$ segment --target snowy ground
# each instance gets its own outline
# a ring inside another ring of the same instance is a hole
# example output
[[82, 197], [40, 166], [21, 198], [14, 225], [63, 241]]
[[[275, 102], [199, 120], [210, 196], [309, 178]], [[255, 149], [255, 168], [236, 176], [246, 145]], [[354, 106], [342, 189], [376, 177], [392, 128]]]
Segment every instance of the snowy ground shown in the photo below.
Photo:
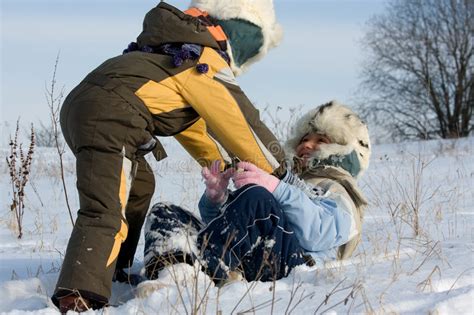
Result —
[[[299, 266], [288, 278], [273, 283], [251, 282], [235, 282], [221, 288], [214, 287], [205, 275], [186, 265], [177, 265], [162, 273], [159, 282], [163, 288], [147, 292], [122, 284], [114, 284], [111, 305], [105, 314], [155, 314], [208, 313], [212, 314], [251, 313], [266, 314], [363, 313], [440, 314], [473, 314], [474, 288], [474, 197], [474, 137], [455, 141], [436, 141], [374, 146], [370, 168], [360, 185], [371, 203], [365, 214], [363, 243], [352, 259], [320, 269]], [[53, 150], [39, 148], [35, 154], [31, 177], [26, 191], [23, 238], [18, 240], [10, 207], [12, 193], [5, 158], [9, 148], [0, 149], [0, 304], [1, 314], [58, 314], [49, 299], [55, 284], [71, 228], [58, 171], [58, 158]], [[157, 185], [154, 201], [170, 201], [193, 210], [203, 189], [198, 167], [173, 142], [166, 142], [170, 158], [160, 163], [152, 163], [157, 175]], [[75, 190], [74, 159], [68, 154], [65, 161], [68, 194], [73, 208], [77, 208], [78, 202]], [[138, 254], [134, 271], [141, 270], [143, 254]], [[144, 246], [141, 241], [139, 253]]]

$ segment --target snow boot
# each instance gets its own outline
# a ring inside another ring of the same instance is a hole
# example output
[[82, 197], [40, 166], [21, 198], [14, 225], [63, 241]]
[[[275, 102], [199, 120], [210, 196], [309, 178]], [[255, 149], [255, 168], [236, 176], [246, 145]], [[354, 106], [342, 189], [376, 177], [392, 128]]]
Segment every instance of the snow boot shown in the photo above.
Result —
[[72, 294], [73, 295], [66, 296], [59, 299], [59, 309], [61, 314], [65, 314], [69, 311], [72, 311], [80, 313], [83, 312], [90, 310], [92, 307], [87, 299], [83, 298], [83, 297]]

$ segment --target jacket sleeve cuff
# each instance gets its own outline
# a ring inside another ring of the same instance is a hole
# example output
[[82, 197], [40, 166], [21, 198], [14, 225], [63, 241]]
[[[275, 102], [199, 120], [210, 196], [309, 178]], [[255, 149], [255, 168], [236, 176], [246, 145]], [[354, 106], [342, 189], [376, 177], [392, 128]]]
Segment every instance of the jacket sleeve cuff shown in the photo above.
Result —
[[207, 197], [205, 193], [204, 192], [198, 204], [199, 211], [202, 219], [205, 223], [207, 223], [211, 221], [211, 220], [220, 214], [220, 210], [222, 205], [224, 204], [228, 197], [228, 191], [226, 191], [226, 193], [225, 197], [222, 202], [218, 203], [216, 203], [212, 201]]
[[282, 180], [280, 180], [276, 188], [272, 193], [276, 200], [280, 202], [285, 192], [288, 188], [289, 184], [288, 184]]

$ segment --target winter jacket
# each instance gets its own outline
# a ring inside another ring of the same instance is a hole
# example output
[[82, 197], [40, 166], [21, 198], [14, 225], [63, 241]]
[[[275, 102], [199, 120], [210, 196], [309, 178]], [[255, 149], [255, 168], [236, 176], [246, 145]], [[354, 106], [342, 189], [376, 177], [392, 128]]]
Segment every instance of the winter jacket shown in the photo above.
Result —
[[363, 208], [366, 203], [365, 199], [358, 189], [354, 180], [348, 173], [339, 168], [326, 166], [304, 172], [301, 176], [304, 182], [288, 171], [274, 192], [274, 196], [279, 202], [292, 225], [301, 245], [313, 258], [318, 263], [330, 260], [346, 258], [350, 257], [360, 239]]
[[[212, 160], [228, 158], [227, 152], [233, 156], [252, 162], [269, 172], [276, 167], [283, 154], [283, 150], [273, 150], [278, 143], [272, 133], [260, 120], [259, 113], [239, 87], [227, 62], [220, 52], [222, 46], [207, 27], [196, 17], [184, 13], [165, 3], [161, 3], [146, 15], [143, 25], [143, 30], [137, 39], [135, 50], [108, 60], [102, 64], [86, 77], [84, 81], [101, 86], [105, 89], [117, 94], [134, 107], [146, 121], [150, 136], [174, 136], [201, 165], [209, 165]], [[176, 45], [189, 44], [198, 52], [196, 58], [185, 58], [177, 64], [174, 56], [162, 48], [166, 44]], [[159, 160], [167, 156], [163, 148], [159, 146], [155, 155]]]
[[[290, 172], [286, 173], [273, 193], [274, 197], [280, 204], [296, 235], [301, 247], [312, 257], [316, 264], [320, 265], [326, 261], [350, 257], [360, 239], [363, 208], [366, 202], [351, 176], [343, 170], [333, 167], [321, 167], [301, 174], [303, 181]], [[207, 223], [220, 214], [220, 208], [208, 200], [204, 194], [199, 203], [199, 207], [202, 219]]]

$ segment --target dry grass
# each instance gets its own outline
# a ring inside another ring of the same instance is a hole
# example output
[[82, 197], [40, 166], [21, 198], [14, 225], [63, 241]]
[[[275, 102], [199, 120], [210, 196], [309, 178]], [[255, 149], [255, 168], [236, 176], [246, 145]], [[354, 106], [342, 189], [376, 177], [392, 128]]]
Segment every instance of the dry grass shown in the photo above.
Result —
[[23, 235], [23, 221], [25, 206], [24, 202], [25, 200], [25, 188], [28, 182], [30, 174], [31, 165], [33, 158], [35, 143], [35, 135], [33, 125], [31, 125], [30, 142], [28, 150], [25, 154], [22, 147], [23, 145], [18, 138], [19, 130], [19, 120], [17, 120], [16, 130], [13, 138], [10, 138], [10, 151], [9, 155], [6, 159], [9, 171], [12, 194], [12, 202], [10, 206], [10, 210], [14, 214], [16, 226], [15, 227], [17, 231], [17, 237], [20, 239]]

